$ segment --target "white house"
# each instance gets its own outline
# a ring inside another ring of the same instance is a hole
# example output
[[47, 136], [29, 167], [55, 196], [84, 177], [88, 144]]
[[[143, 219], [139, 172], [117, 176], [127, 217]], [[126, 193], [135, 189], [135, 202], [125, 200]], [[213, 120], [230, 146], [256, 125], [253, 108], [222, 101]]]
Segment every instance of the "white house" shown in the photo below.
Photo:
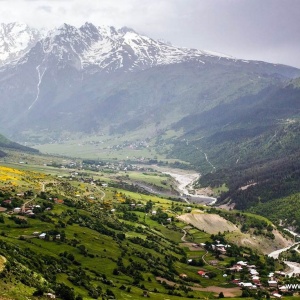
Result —
[[277, 287], [277, 283], [278, 285], [277, 281], [273, 280], [268, 280], [268, 283], [269, 287]]
[[39, 235], [40, 240], [41, 239], [45, 239], [46, 235], [46, 233], [43, 233]]
[[15, 207], [13, 211], [16, 213], [20, 213], [21, 212], [21, 208], [20, 207], [16, 207], [16, 209]]

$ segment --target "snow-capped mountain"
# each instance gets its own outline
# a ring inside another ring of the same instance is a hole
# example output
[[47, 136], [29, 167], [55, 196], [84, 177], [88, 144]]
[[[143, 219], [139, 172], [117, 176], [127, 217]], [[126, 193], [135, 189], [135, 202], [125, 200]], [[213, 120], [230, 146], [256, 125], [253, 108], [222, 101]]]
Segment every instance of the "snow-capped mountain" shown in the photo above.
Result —
[[[148, 37], [137, 33], [132, 29], [125, 27], [118, 29], [108, 26], [97, 27], [90, 23], [86, 23], [79, 28], [66, 24], [56, 29], [49, 31], [43, 39], [40, 37], [43, 35], [36, 30], [30, 28], [24, 24], [12, 23], [13, 24], [2, 25], [0, 33], [0, 59], [4, 62], [10, 61], [15, 58], [20, 58], [19, 64], [26, 62], [33, 54], [35, 57], [41, 46], [40, 60], [40, 64], [45, 64], [49, 60], [53, 63], [53, 59], [61, 65], [70, 64], [79, 70], [88, 69], [96, 71], [103, 70], [107, 72], [119, 70], [132, 71], [145, 69], [159, 65], [164, 65], [194, 60], [203, 63], [202, 58], [206, 56], [213, 57], [226, 57], [225, 55], [217, 54], [213, 54], [209, 52], [193, 49], [181, 48], [173, 46], [169, 43], [161, 41], [157, 41]], [[25, 56], [21, 57], [26, 52]]]
[[12, 61], [19, 58], [36, 44], [36, 42], [42, 38], [42, 33], [39, 31], [30, 27], [23, 23], [19, 23], [15, 22], [15, 23], [4, 24], [0, 24], [0, 66], [4, 64]]
[[200, 50], [176, 47], [167, 42], [156, 40], [136, 32], [128, 27], [118, 28], [110, 26], [95, 26], [88, 22], [79, 28], [66, 24], [45, 33], [31, 28], [23, 24], [15, 23], [1, 26], [0, 43], [0, 106], [0, 126], [5, 133], [18, 132], [22, 130], [56, 130], [60, 132], [61, 128], [72, 131], [97, 131], [104, 128], [111, 133], [126, 128], [134, 129], [147, 123], [156, 128], [157, 124], [171, 124], [180, 118], [215, 105], [222, 101], [226, 102], [266, 87], [278, 80], [300, 76], [300, 70], [291, 67], [260, 62], [239, 60], [223, 55]]

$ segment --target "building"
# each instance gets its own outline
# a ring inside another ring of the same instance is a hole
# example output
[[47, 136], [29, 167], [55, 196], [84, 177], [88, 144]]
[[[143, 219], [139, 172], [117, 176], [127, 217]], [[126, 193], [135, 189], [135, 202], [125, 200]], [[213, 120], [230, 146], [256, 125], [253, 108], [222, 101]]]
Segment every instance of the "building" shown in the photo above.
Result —
[[204, 277], [206, 274], [206, 272], [202, 270], [200, 270], [197, 272], [200, 276]]
[[40, 240], [41, 239], [45, 239], [46, 235], [46, 233], [43, 233], [39, 235]]
[[277, 287], [278, 284], [277, 281], [273, 280], [268, 280], [268, 283], [269, 287]]

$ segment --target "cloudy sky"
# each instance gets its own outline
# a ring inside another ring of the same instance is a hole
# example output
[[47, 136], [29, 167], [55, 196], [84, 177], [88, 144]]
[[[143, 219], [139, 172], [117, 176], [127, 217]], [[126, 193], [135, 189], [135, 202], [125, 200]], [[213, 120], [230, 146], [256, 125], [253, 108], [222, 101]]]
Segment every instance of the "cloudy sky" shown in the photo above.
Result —
[[240, 58], [262, 60], [270, 62], [287, 64], [300, 68], [300, 0], [149, 0], [22, 0], [0, 0], [0, 20], [5, 23], [16, 21], [25, 22], [34, 27], [44, 27], [51, 28], [66, 23], [79, 26], [88, 21], [98, 25], [112, 25], [117, 27], [128, 26], [139, 32], [154, 38], [166, 40], [177, 46], [209, 50], [224, 53]]

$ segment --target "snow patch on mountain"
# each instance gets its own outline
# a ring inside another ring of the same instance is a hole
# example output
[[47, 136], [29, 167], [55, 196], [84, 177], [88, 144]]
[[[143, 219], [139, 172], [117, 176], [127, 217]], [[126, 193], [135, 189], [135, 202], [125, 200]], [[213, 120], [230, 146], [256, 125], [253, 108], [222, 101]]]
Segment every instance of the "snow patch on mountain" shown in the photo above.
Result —
[[42, 32], [32, 28], [23, 23], [19, 23], [15, 22], [16, 23], [0, 24], [0, 65], [11, 62], [12, 60], [20, 58], [23, 54], [30, 50], [42, 36]]
[[[62, 68], [68, 65], [79, 70], [87, 70], [90, 72], [98, 72], [100, 71], [111, 72], [119, 70], [126, 71], [133, 71], [145, 69], [160, 65], [165, 65], [190, 61], [195, 61], [205, 64], [204, 57], [214, 57], [231, 59], [231, 57], [217, 53], [192, 49], [176, 47], [169, 43], [161, 40], [155, 40], [135, 32], [132, 28], [124, 27], [118, 29], [112, 26], [101, 26], [97, 27], [90, 23], [86, 23], [79, 28], [66, 24], [49, 31], [42, 39], [42, 34], [24, 24], [18, 23], [12, 23], [10, 24], [2, 24], [0, 31], [0, 65], [14, 60], [19, 59], [16, 63], [23, 64], [29, 61], [35, 61], [35, 68], [42, 63], [45, 68], [47, 64], [56, 65]], [[38, 50], [42, 47], [42, 53]]]

